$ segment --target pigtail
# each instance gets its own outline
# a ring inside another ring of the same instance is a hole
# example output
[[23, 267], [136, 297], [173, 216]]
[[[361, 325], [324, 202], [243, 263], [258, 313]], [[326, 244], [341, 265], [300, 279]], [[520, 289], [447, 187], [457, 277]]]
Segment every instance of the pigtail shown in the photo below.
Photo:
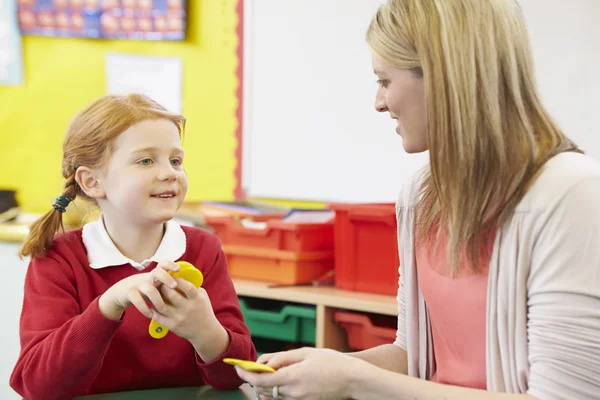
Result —
[[18, 254], [21, 259], [28, 256], [43, 258], [51, 247], [53, 242], [54, 235], [60, 230], [64, 231], [62, 216], [68, 204], [76, 198], [78, 189], [78, 185], [75, 179], [75, 171], [68, 176], [65, 182], [65, 188], [61, 196], [58, 197], [53, 205], [53, 209], [45, 214], [31, 225], [29, 234], [21, 248]]

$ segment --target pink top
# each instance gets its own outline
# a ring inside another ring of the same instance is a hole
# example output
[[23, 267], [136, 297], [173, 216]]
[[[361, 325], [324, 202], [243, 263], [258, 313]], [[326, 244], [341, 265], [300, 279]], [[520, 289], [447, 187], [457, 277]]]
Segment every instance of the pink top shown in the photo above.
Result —
[[416, 262], [419, 285], [426, 304], [431, 324], [435, 362], [435, 371], [431, 381], [447, 384], [486, 390], [486, 304], [488, 269], [494, 239], [492, 234], [490, 240], [484, 246], [481, 259], [481, 272], [477, 274], [472, 273], [469, 264], [465, 261], [463, 269], [455, 279], [451, 277], [451, 271], [446, 260], [446, 240], [443, 238], [437, 251], [433, 253], [432, 246], [421, 246], [416, 253]]

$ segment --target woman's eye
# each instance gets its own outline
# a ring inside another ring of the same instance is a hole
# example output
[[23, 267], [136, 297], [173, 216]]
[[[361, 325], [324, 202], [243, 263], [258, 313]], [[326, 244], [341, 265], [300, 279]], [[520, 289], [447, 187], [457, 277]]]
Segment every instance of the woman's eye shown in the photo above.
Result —
[[376, 81], [376, 83], [380, 86], [385, 87], [383, 88], [387, 88], [387, 87], [389, 83], [389, 81], [387, 80], [380, 80], [382, 79]]

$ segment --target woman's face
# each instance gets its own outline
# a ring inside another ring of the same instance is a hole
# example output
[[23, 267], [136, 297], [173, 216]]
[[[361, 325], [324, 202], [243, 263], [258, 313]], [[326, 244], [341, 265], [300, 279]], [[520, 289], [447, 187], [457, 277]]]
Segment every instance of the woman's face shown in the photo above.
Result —
[[372, 62], [374, 71], [378, 78], [379, 85], [376, 97], [375, 109], [380, 112], [388, 112], [391, 118], [397, 121], [396, 131], [403, 139], [403, 147], [407, 153], [419, 153], [428, 150], [428, 130], [424, 82], [423, 77], [414, 71], [407, 69], [402, 69], [386, 64], [376, 54], [372, 53]]

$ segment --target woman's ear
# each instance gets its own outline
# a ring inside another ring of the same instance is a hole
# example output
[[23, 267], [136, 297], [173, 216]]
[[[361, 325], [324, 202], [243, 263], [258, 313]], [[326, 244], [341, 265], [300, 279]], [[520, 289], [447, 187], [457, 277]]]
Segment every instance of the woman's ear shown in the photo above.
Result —
[[75, 178], [77, 182], [83, 191], [86, 195], [93, 199], [97, 199], [105, 197], [105, 193], [99, 180], [96, 172], [85, 166], [80, 166], [75, 173]]

